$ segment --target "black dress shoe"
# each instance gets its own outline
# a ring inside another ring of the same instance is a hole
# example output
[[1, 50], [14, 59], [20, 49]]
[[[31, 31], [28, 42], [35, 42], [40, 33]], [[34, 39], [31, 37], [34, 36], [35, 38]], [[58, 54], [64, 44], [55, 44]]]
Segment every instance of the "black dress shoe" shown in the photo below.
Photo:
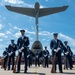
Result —
[[25, 70], [24, 73], [27, 73], [27, 70]]
[[53, 73], [58, 73], [56, 71]]
[[69, 69], [72, 70], [72, 68]]
[[9, 68], [8, 70], [10, 70]]
[[20, 73], [20, 71], [15, 72], [18, 73]]
[[10, 69], [13, 70], [13, 69], [14, 68]]
[[60, 73], [63, 73], [63, 71], [60, 71]]

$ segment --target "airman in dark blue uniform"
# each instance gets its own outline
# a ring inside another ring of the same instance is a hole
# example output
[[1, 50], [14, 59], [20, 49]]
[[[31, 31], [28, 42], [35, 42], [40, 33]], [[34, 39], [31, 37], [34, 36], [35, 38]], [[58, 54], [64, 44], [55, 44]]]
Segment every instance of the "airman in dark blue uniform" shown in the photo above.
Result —
[[3, 65], [4, 70], [6, 70], [7, 63], [8, 57], [8, 48], [6, 46], [5, 50], [6, 49], [3, 53], [4, 60]]
[[20, 69], [21, 59], [22, 53], [24, 53], [24, 60], [25, 68], [24, 73], [27, 73], [27, 48], [29, 44], [29, 38], [28, 37], [23, 34], [25, 34], [25, 30], [20, 30], [21, 33], [21, 37], [18, 38], [17, 44], [18, 52], [19, 52], [18, 57], [19, 55], [17, 68], [17, 73], [20, 73]]
[[37, 50], [35, 53], [35, 65], [36, 67], [38, 63], [38, 66], [40, 66], [39, 59], [39, 52]]
[[[8, 66], [8, 70], [10, 70], [10, 64], [12, 63], [12, 71], [14, 67], [15, 54], [15, 52], [17, 48], [16, 43], [15, 45], [14, 40], [11, 40], [11, 43], [8, 47], [8, 53], [9, 57]], [[11, 62], [11, 61], [12, 61], [13, 62]]]
[[28, 46], [27, 55], [28, 63], [29, 69], [32, 64], [32, 52], [29, 48]]
[[67, 44], [68, 44], [68, 41], [64, 41], [64, 49], [63, 47], [64, 51], [64, 53], [66, 60], [66, 61], [65, 65], [66, 63], [65, 68], [68, 69], [68, 61], [69, 63], [70, 68], [71, 70], [73, 66], [72, 63], [72, 54], [73, 54], [70, 48]]
[[[52, 57], [53, 55], [53, 58], [55, 53], [58, 60], [59, 68], [59, 72], [62, 73], [63, 73], [62, 68], [61, 55], [61, 53], [63, 45], [61, 41], [62, 40], [57, 39], [58, 33], [54, 33], [53, 36], [54, 34], [54, 38], [55, 39], [51, 40], [50, 47], [52, 50]], [[55, 64], [55, 73], [56, 71], [56, 62]]]
[[46, 46], [44, 52], [43, 50], [43, 54], [45, 61], [45, 66], [44, 67], [48, 66], [46, 67], [48, 68], [49, 67], [48, 62], [49, 50], [48, 52], [47, 48]]

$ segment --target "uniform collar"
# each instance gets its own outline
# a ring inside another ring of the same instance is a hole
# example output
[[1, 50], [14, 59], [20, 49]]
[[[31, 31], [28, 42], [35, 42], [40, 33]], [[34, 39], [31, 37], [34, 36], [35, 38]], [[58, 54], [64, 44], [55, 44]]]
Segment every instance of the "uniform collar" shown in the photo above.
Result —
[[15, 45], [13, 44], [15, 43], [12, 44], [11, 42], [11, 46]]
[[64, 44], [64, 45], [67, 49], [67, 45]]
[[23, 40], [25, 36], [21, 36], [22, 40]]
[[54, 39], [54, 40], [57, 44], [57, 40], [59, 39]]

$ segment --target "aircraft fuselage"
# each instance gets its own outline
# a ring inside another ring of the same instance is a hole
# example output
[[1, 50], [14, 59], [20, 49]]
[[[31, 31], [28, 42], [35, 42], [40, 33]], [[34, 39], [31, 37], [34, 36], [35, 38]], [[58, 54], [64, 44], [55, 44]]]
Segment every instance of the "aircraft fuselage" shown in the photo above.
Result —
[[35, 4], [35, 14], [36, 22], [36, 26], [38, 23], [38, 18], [40, 5], [37, 1]]

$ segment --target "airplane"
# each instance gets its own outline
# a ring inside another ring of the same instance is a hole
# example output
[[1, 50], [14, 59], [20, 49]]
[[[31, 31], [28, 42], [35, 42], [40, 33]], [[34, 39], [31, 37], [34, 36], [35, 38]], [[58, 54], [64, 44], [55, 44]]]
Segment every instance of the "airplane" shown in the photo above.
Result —
[[[68, 8], [68, 6], [62, 6], [62, 7], [53, 7], [53, 8], [40, 8], [40, 4], [37, 2], [35, 4], [34, 8], [15, 7], [15, 6], [5, 5], [6, 8], [11, 11], [16, 12], [24, 15], [27, 15], [28, 16], [34, 17], [36, 19], [35, 21], [37, 22], [35, 22], [36, 23], [36, 41], [33, 43], [33, 45], [32, 45], [32, 49], [35, 48], [33, 51], [35, 51], [35, 49], [36, 49], [40, 51], [43, 49], [42, 45], [40, 41], [38, 41], [38, 18], [49, 15], [64, 11]], [[40, 47], [40, 50], [39, 50]], [[36, 47], [36, 48], [35, 47]]]

